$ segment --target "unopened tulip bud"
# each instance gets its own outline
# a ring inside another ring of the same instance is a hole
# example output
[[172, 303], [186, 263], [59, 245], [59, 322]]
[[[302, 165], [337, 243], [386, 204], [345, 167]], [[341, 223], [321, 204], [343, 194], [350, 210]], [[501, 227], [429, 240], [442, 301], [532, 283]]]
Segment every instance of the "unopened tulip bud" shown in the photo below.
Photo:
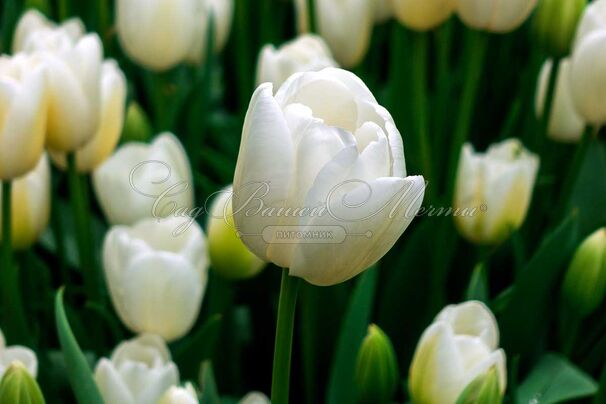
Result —
[[218, 273], [228, 279], [243, 279], [252, 277], [258, 274], [264, 267], [267, 264], [250, 252], [239, 237], [233, 221], [232, 196], [232, 189], [230, 187], [218, 193], [212, 204], [207, 229], [211, 264], [213, 269]]
[[534, 23], [535, 25], [535, 30], [538, 40], [551, 56], [558, 57], [563, 57], [569, 53], [576, 31], [577, 26], [588, 0], [541, 0], [537, 9]]
[[[570, 60], [567, 58], [561, 60], [556, 85], [547, 135], [553, 140], [561, 142], [578, 142], [581, 138], [586, 124], [576, 111], [572, 98], [570, 78]], [[545, 99], [548, 85], [552, 71], [553, 62], [549, 60], [544, 63], [541, 70], [537, 86], [535, 105], [536, 116], [542, 117], [545, 104]]]
[[571, 311], [577, 314], [580, 318], [584, 318], [594, 312], [602, 302], [606, 294], [606, 228], [601, 228], [588, 237], [580, 246], [577, 250], [569, 267], [564, 280], [562, 290], [562, 296], [565, 303]]
[[464, 237], [473, 243], [493, 245], [500, 243], [513, 231], [521, 226], [526, 216], [530, 203], [539, 165], [539, 157], [525, 149], [518, 140], [510, 139], [491, 146], [486, 153], [476, 153], [471, 144], [465, 144], [462, 150], [457, 174], [454, 205], [456, 212], [454, 216], [456, 227]]
[[17, 363], [22, 365], [32, 377], [36, 378], [38, 367], [38, 362], [35, 353], [28, 348], [20, 346], [11, 346], [7, 347], [2, 331], [0, 329], [0, 380], [2, 380], [4, 375], [8, 368]]
[[145, 112], [136, 101], [131, 101], [126, 112], [126, 119], [122, 138], [124, 143], [131, 142], [146, 142], [152, 137], [152, 126]]
[[492, 404], [499, 404], [503, 401], [503, 397], [499, 383], [499, 377], [497, 367], [495, 366], [486, 373], [479, 375], [475, 380], [471, 382], [458, 399], [456, 404], [477, 404], [481, 403]]
[[457, 12], [462, 21], [470, 27], [479, 30], [495, 33], [506, 33], [514, 30], [520, 26], [529, 16], [535, 7], [538, 0], [458, 0]]
[[448, 19], [453, 13], [457, 3], [453, 0], [394, 0], [393, 5], [396, 18], [405, 26], [414, 30], [421, 31], [426, 31], [434, 28], [438, 26]]
[[270, 401], [268, 397], [262, 393], [253, 391], [249, 393], [245, 396], [239, 402], [239, 404], [270, 404]]
[[186, 383], [184, 387], [180, 387], [174, 386], [170, 387], [158, 402], [157, 404], [199, 404], [197, 392], [191, 383]]
[[36, 381], [27, 370], [21, 362], [13, 362], [4, 374], [1, 380], [0, 387], [0, 403], [13, 404], [44, 404], [45, 401], [41, 391]]
[[399, 377], [398, 366], [394, 349], [388, 336], [377, 325], [371, 325], [359, 351], [357, 361], [355, 376], [358, 397], [357, 398], [359, 403], [389, 403], [394, 395], [397, 388]]

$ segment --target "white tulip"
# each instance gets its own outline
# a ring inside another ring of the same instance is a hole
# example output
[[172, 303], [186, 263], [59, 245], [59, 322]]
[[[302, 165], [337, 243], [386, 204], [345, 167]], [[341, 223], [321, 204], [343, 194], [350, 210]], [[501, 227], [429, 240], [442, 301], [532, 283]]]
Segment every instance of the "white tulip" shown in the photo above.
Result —
[[270, 401], [267, 396], [262, 393], [258, 392], [251, 392], [242, 398], [242, 400], [238, 403], [241, 404], [270, 404]]
[[177, 367], [171, 360], [170, 352], [164, 341], [158, 336], [150, 334], [143, 334], [131, 340], [123, 342], [113, 351], [110, 359], [102, 358], [96, 366], [94, 377], [105, 404], [145, 404], [156, 403], [169, 388], [179, 383], [179, 375]]
[[[336, 60], [343, 66], [349, 68], [354, 67], [362, 61], [368, 50], [375, 18], [375, 0], [344, 0], [340, 1], [330, 0], [315, 0], [315, 10], [318, 32], [326, 41], [330, 47]], [[304, 33], [309, 31], [307, 0], [296, 0], [295, 4], [297, 9], [299, 32]]]
[[314, 35], [304, 34], [276, 49], [273, 45], [267, 45], [263, 47], [260, 53], [257, 66], [257, 85], [261, 84], [265, 82], [271, 82], [276, 90], [293, 74], [299, 72], [314, 71], [318, 71], [328, 67], [335, 67], [339, 65], [333, 58], [330, 50], [322, 38]]
[[448, 19], [454, 12], [456, 5], [456, 0], [393, 0], [394, 13], [397, 19], [404, 25], [409, 28], [419, 31], [424, 31], [432, 29], [440, 25]]
[[[576, 111], [571, 94], [570, 71], [570, 59], [566, 58], [561, 61], [559, 69], [548, 130], [548, 136], [555, 141], [566, 142], [578, 142], [582, 136], [586, 124]], [[542, 117], [544, 112], [546, 94], [549, 81], [551, 75], [553, 62], [550, 59], [543, 64], [537, 85], [535, 104], [535, 110], [538, 117]]]
[[22, 364], [27, 370], [30, 375], [35, 378], [37, 375], [38, 365], [37, 358], [34, 352], [28, 348], [20, 346], [15, 346], [7, 347], [2, 331], [0, 329], [0, 380], [1, 380], [6, 370], [15, 362]]
[[538, 0], [458, 0], [457, 8], [457, 12], [462, 21], [471, 28], [496, 33], [506, 33], [514, 30], [520, 26], [529, 16], [535, 7]]
[[606, 28], [606, 0], [594, 0], [587, 5], [579, 22], [577, 28], [574, 48], [578, 47], [586, 36], [592, 33]]
[[[497, 244], [504, 240], [512, 231], [518, 229], [524, 221], [530, 203], [539, 165], [539, 157], [524, 148], [518, 140], [511, 139], [490, 146], [486, 153], [476, 153], [472, 145], [468, 143], [463, 146], [461, 153], [457, 175], [454, 208], [460, 212], [454, 215], [456, 225], [460, 233], [470, 241], [480, 244]], [[468, 214], [459, 214], [465, 210]]]
[[[99, 125], [92, 139], [76, 152], [76, 164], [78, 171], [87, 173], [92, 171], [107, 159], [111, 155], [119, 141], [123, 126], [125, 114], [126, 90], [126, 78], [114, 60], [106, 60], [102, 66], [101, 91], [100, 118]], [[64, 169], [67, 167], [66, 154], [51, 151], [51, 156], [56, 165]]]
[[205, 237], [198, 224], [191, 218], [172, 218], [159, 221], [155, 219], [146, 219], [131, 227], [121, 226], [114, 226], [107, 235], [103, 247], [103, 263], [110, 296], [114, 306], [122, 322], [132, 331], [138, 333], [148, 332], [159, 335], [167, 341], [173, 341], [185, 335], [192, 327], [198, 315], [206, 287], [209, 262]]
[[158, 402], [158, 404], [199, 404], [198, 397], [196, 391], [191, 383], [186, 383], [184, 387], [180, 387], [174, 386], [170, 387]]
[[0, 180], [11, 180], [24, 175], [35, 167], [42, 155], [45, 141], [47, 102], [46, 70], [38, 57], [20, 54], [13, 57], [0, 56]]
[[[24, 249], [34, 244], [48, 225], [50, 217], [51, 191], [51, 177], [50, 166], [47, 156], [43, 155], [35, 168], [24, 176], [13, 181], [13, 187], [11, 197], [11, 224], [13, 244], [15, 249]], [[0, 240], [3, 238], [0, 230]], [[0, 217], [0, 226], [3, 220]], [[0, 189], [0, 196], [3, 194]], [[0, 208], [2, 204], [0, 201]]]
[[30, 9], [21, 17], [16, 27], [13, 42], [13, 52], [17, 53], [25, 50], [27, 46], [26, 43], [34, 33], [51, 33], [57, 30], [68, 36], [74, 43], [84, 35], [86, 30], [82, 21], [77, 18], [70, 19], [64, 22], [60, 25], [55, 24], [47, 19], [42, 13], [34, 9]]
[[133, 224], [142, 219], [153, 217], [158, 218], [180, 213], [187, 213], [192, 209], [194, 202], [191, 168], [185, 151], [176, 137], [168, 132], [158, 136], [151, 145], [137, 142], [128, 143], [121, 147], [93, 173], [93, 185], [97, 198], [106, 217], [111, 224]]
[[467, 386], [479, 376], [496, 367], [501, 395], [506, 389], [506, 360], [504, 350], [498, 349], [499, 341], [499, 332], [496, 320], [488, 308], [482, 302], [472, 301], [462, 304], [449, 306], [442, 310], [431, 325], [424, 332], [417, 346], [411, 365], [409, 387], [412, 398], [415, 403], [432, 404], [454, 404]]
[[234, 10], [234, 0], [208, 0], [213, 14], [214, 28], [214, 47], [215, 52], [220, 52], [226, 45], [231, 29]]
[[234, 181], [233, 207], [235, 224], [244, 242], [258, 257], [290, 270], [290, 274], [302, 278], [315, 285], [331, 285], [350, 279], [374, 264], [393, 246], [417, 213], [424, 195], [424, 181], [422, 177], [406, 177], [403, 142], [389, 112], [379, 104], [364, 83], [352, 73], [340, 69], [328, 68], [318, 72], [297, 73], [285, 82], [274, 97], [271, 83], [262, 84], [253, 95], [245, 121]]
[[580, 43], [574, 50], [571, 63], [571, 87], [572, 95], [575, 107], [580, 116], [590, 124], [600, 126], [606, 122], [606, 81], [606, 29], [602, 29], [587, 34]]

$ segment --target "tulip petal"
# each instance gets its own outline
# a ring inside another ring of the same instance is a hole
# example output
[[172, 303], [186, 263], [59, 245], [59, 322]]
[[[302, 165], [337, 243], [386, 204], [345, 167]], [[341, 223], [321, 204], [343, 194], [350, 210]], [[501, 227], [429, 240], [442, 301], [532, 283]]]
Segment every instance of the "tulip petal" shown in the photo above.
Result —
[[444, 308], [436, 317], [436, 321], [441, 321], [448, 322], [453, 328], [455, 333], [481, 338], [488, 347], [492, 350], [497, 349], [499, 342], [499, 334], [498, 325], [495, 317], [485, 304], [477, 301], [471, 301], [456, 305], [451, 305]]
[[97, 365], [94, 376], [98, 387], [106, 404], [137, 404], [128, 388], [110, 361], [104, 358], [102, 358]]

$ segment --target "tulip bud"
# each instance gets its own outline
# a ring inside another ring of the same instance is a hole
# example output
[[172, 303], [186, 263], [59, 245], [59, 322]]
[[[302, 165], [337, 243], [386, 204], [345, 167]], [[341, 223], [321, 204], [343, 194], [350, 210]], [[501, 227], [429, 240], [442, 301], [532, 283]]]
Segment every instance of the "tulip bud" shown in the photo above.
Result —
[[585, 239], [576, 252], [565, 276], [562, 288], [562, 295], [564, 302], [572, 312], [576, 313], [581, 318], [585, 318], [595, 311], [602, 302], [606, 294], [606, 228], [601, 228]]
[[[43, 155], [35, 169], [29, 173], [13, 182], [13, 187], [11, 197], [11, 228], [14, 248], [18, 250], [26, 249], [36, 242], [49, 223], [50, 215], [51, 185], [51, 177], [50, 166], [47, 156]], [[0, 230], [0, 240], [3, 238]], [[0, 229], [2, 220], [0, 217]], [[0, 200], [0, 209], [2, 204]], [[0, 197], [2, 192], [0, 189]]]
[[[150, 334], [145, 334], [121, 343], [113, 352], [110, 359], [102, 358], [98, 363], [95, 370], [94, 377], [105, 404], [146, 403], [156, 403], [171, 386], [176, 386], [179, 382], [179, 375], [177, 367], [171, 360], [170, 352], [164, 341], [160, 337]], [[156, 315], [154, 311], [148, 311], [150, 316]]]
[[414, 218], [422, 202], [425, 184], [422, 176], [406, 176], [402, 139], [389, 112], [379, 104], [364, 83], [352, 73], [341, 69], [327, 68], [319, 72], [298, 73], [290, 77], [274, 95], [271, 83], [261, 84], [254, 93], [246, 116], [234, 180], [234, 196], [232, 200], [235, 224], [245, 245], [259, 258], [288, 269], [290, 275], [302, 278], [315, 285], [328, 286], [343, 282], [361, 273], [380, 259], [392, 247]]
[[389, 403], [396, 391], [399, 379], [399, 374], [395, 351], [387, 335], [377, 325], [371, 325], [368, 330], [368, 334], [363, 341], [358, 354], [355, 377], [356, 385], [358, 392], [358, 401], [361, 403]]
[[24, 366], [19, 362], [14, 362], [7, 370], [1, 380], [0, 387], [0, 403], [21, 404], [44, 404], [45, 400], [37, 383]]
[[204, 234], [193, 218], [172, 218], [159, 221], [155, 219], [146, 219], [131, 227], [119, 226], [113, 227], [106, 236], [103, 248], [103, 261], [106, 279], [112, 302], [122, 322], [132, 331], [138, 333], [148, 332], [156, 334], [170, 342], [184, 336], [191, 328], [197, 318], [207, 283], [208, 258]]
[[524, 148], [518, 140], [511, 139], [490, 146], [486, 153], [476, 153], [472, 145], [468, 143], [462, 148], [456, 182], [454, 206], [456, 213], [454, 217], [457, 228], [464, 237], [473, 243], [494, 245], [504, 241], [513, 230], [518, 229], [524, 221], [530, 203], [539, 165], [539, 157]]
[[239, 404], [270, 404], [270, 401], [267, 396], [266, 397], [263, 393], [257, 392], [250, 392], [240, 400]]
[[494, 33], [507, 33], [512, 31], [519, 27], [529, 16], [537, 4], [537, 0], [458, 0], [457, 12], [462, 21], [471, 28]]
[[160, 135], [149, 145], [142, 143], [129, 143], [122, 146], [104, 163], [93, 172], [93, 185], [97, 198], [106, 217], [111, 224], [133, 224], [142, 219], [153, 217], [160, 218], [172, 215], [187, 215], [192, 211], [194, 200], [191, 170], [186, 152], [176, 137], [168, 132]]
[[229, 279], [244, 279], [252, 277], [256, 275], [263, 269], [266, 264], [252, 253], [248, 249], [242, 242], [237, 233], [233, 220], [232, 197], [232, 188], [228, 187], [217, 195], [211, 207], [207, 228], [209, 246], [210, 258], [213, 270], [225, 277]]
[[426, 31], [434, 28], [438, 26], [448, 19], [452, 15], [457, 3], [453, 0], [394, 0], [393, 5], [396, 16], [401, 23], [407, 27], [419, 31]]
[[180, 387], [174, 386], [170, 387], [157, 403], [158, 404], [199, 404], [198, 396], [196, 391], [191, 383], [186, 383], [184, 387]]
[[0, 56], [0, 180], [12, 180], [22, 176], [34, 169], [39, 161], [42, 154], [45, 140], [47, 101], [47, 93], [46, 70], [40, 58], [21, 54], [13, 57]]
[[[114, 60], [109, 60], [104, 62], [102, 67], [100, 117], [99, 125], [92, 139], [76, 152], [76, 165], [79, 172], [89, 173], [106, 160], [113, 152], [120, 138], [124, 121], [126, 92], [126, 78]], [[63, 169], [67, 169], [67, 159], [66, 154], [50, 150], [51, 156], [56, 165]]]
[[588, 0], [540, 0], [534, 23], [535, 32], [539, 41], [549, 54], [556, 57], [563, 57], [569, 53], [576, 31], [577, 26]]
[[455, 404], [475, 404], [482, 403], [499, 404], [504, 400], [499, 385], [499, 379], [497, 367], [492, 367], [488, 372], [480, 375], [467, 386]]
[[[318, 32], [326, 41], [330, 47], [338, 63], [343, 66], [349, 68], [354, 67], [360, 63], [368, 51], [375, 15], [375, 0], [347, 0], [337, 2], [333, 0], [315, 0], [315, 10]], [[295, 2], [299, 25], [299, 33], [309, 32], [309, 28], [307, 0], [297, 0]]]
[[136, 101], [131, 101], [126, 112], [126, 119], [123, 132], [122, 140], [125, 142], [146, 142], [152, 137], [152, 129], [150, 121], [145, 112]]
[[34, 352], [25, 347], [17, 346], [6, 347], [6, 343], [2, 332], [0, 329], [0, 380], [2, 380], [4, 375], [8, 368], [17, 363], [21, 364], [34, 379], [37, 374], [38, 365], [37, 358]]
[[[570, 80], [570, 60], [567, 58], [561, 60], [556, 85], [547, 135], [553, 140], [561, 142], [578, 142], [581, 138], [586, 124], [576, 111], [572, 98]], [[545, 104], [545, 98], [550, 77], [552, 73], [552, 68], [553, 62], [549, 60], [544, 63], [541, 70], [537, 84], [535, 104], [535, 109], [537, 117], [542, 117]]]
[[[506, 387], [506, 375], [505, 354], [502, 349], [498, 349], [499, 341], [499, 329], [493, 314], [482, 302], [470, 301], [461, 304], [448, 306], [441, 311], [433, 322], [424, 332], [418, 344], [411, 364], [409, 386], [413, 402], [428, 404], [455, 404], [462, 394], [470, 399], [477, 394], [487, 394], [492, 391], [493, 383], [497, 384], [499, 397], [503, 397]], [[491, 380], [493, 369], [496, 374], [496, 381]], [[499, 401], [471, 401], [493, 403]]]
[[319, 71], [327, 67], [337, 67], [337, 62], [333, 59], [329, 48], [321, 37], [306, 34], [298, 37], [298, 38], [283, 45], [277, 49], [272, 45], [267, 45], [261, 50], [257, 66], [257, 84], [259, 85], [265, 82], [272, 82], [275, 91], [293, 74], [298, 72], [315, 71]]

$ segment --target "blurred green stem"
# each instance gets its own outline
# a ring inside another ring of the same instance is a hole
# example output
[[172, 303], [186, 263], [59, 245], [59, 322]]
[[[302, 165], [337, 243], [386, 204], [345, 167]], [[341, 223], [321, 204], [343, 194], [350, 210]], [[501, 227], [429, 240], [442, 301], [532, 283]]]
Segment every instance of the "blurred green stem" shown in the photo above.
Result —
[[541, 128], [537, 142], [537, 150], [540, 152], [543, 148], [544, 141], [548, 134], [550, 118], [551, 118], [555, 95], [557, 80], [559, 73], [561, 58], [554, 58], [552, 64], [552, 68], [550, 73], [546, 95], [543, 106], [543, 113], [541, 119]]
[[451, 147], [448, 173], [449, 177], [447, 188], [447, 201], [452, 201], [456, 176], [461, 149], [463, 145], [468, 139], [482, 73], [483, 63], [485, 58], [489, 36], [483, 32], [472, 30], [467, 31], [465, 58], [467, 62], [465, 71], [466, 75], [463, 91], [459, 105], [460, 105], [457, 122]]
[[413, 37], [412, 72], [412, 81], [414, 117], [416, 122], [415, 127], [417, 142], [421, 156], [422, 173], [429, 185], [426, 191], [428, 200], [431, 202], [434, 188], [432, 170], [431, 146], [428, 129], [429, 119], [428, 103], [427, 84], [429, 34], [425, 33], [414, 33]]
[[[448, 138], [446, 131], [449, 118], [448, 113], [448, 108], [451, 102], [450, 92], [451, 90], [451, 77], [450, 58], [452, 45], [453, 29], [453, 24], [450, 20], [435, 32], [436, 37], [435, 42], [437, 53], [436, 57], [437, 61], [436, 88], [436, 99], [434, 108], [435, 112], [435, 117], [430, 120], [435, 123], [432, 129], [433, 146], [432, 153], [434, 161], [442, 161], [446, 156], [446, 148], [442, 146], [443, 139]], [[433, 171], [433, 189], [437, 192], [443, 181], [441, 170]]]
[[284, 269], [282, 274], [281, 287], [278, 308], [278, 312], [276, 332], [274, 354], [271, 397], [272, 404], [287, 404], [289, 400], [290, 371], [294, 321], [299, 282], [298, 278], [289, 276], [288, 269]]
[[250, 34], [250, 9], [252, 2], [248, 1], [236, 1], [234, 33], [237, 50], [236, 55], [238, 88], [240, 109], [242, 114], [246, 113], [254, 84], [252, 81], [253, 77], [251, 74], [254, 68], [251, 64], [254, 57], [251, 53], [252, 48]]
[[70, 0], [58, 0], [59, 17], [59, 21], [63, 21], [69, 18], [71, 13], [70, 10]]
[[88, 299], [93, 302], [99, 302], [100, 298], [100, 289], [97, 271], [93, 254], [92, 239], [92, 228], [90, 220], [90, 213], [87, 189], [84, 180], [77, 171], [76, 158], [75, 153], [69, 153], [67, 157], [68, 163], [68, 178], [71, 197], [71, 203], [74, 215], [76, 238], [79, 256], [79, 263], [84, 279], [85, 287]]
[[2, 303], [4, 331], [10, 342], [15, 342], [24, 343], [29, 342], [29, 335], [26, 322], [22, 299], [20, 291], [19, 276], [18, 268], [13, 259], [12, 232], [12, 221], [11, 217], [12, 199], [12, 185], [11, 181], [3, 181], [1, 186], [2, 194], [2, 230], [1, 251], [0, 284], [2, 288]]
[[309, 33], [313, 34], [318, 32], [318, 30], [315, 9], [316, 5], [315, 4], [315, 0], [304, 0], [307, 1], [307, 4], [308, 19], [309, 25]]

